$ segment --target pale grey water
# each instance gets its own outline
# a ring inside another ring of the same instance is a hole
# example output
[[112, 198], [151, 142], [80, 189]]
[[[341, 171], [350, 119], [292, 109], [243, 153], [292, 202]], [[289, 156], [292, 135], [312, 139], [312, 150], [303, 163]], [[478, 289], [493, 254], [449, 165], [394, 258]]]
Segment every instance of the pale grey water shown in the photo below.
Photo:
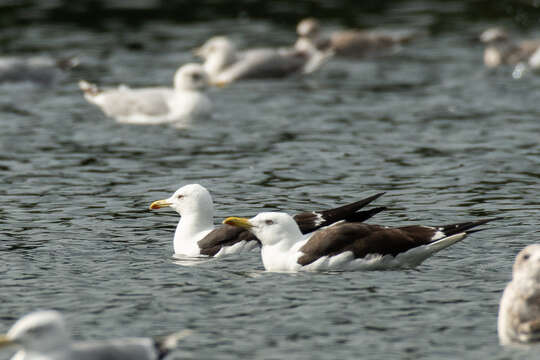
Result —
[[[291, 29], [260, 21], [235, 20], [192, 24], [149, 23], [128, 33], [125, 27], [103, 33], [59, 25], [5, 29], [1, 36], [13, 38], [9, 48], [25, 52], [40, 50], [57, 55], [80, 55], [82, 65], [55, 85], [44, 88], [27, 85], [0, 85], [0, 200], [0, 298], [2, 306], [0, 332], [6, 331], [16, 318], [39, 307], [63, 310], [77, 339], [154, 335], [188, 328], [194, 331], [171, 359], [489, 359], [532, 358], [534, 353], [500, 348], [495, 332], [498, 301], [509, 277], [514, 256], [522, 247], [539, 240], [540, 122], [539, 93], [540, 78], [529, 75], [513, 81], [510, 68], [488, 73], [481, 65], [481, 46], [469, 40], [488, 23], [468, 24], [458, 32], [445, 32], [421, 39], [391, 58], [359, 62], [334, 61], [314, 77], [240, 83], [210, 91], [217, 113], [213, 120], [182, 131], [168, 127], [142, 127], [117, 124], [84, 100], [75, 83], [80, 77], [109, 86], [122, 82], [136, 86], [169, 84], [177, 65], [193, 60], [189, 51], [214, 34], [228, 33], [242, 45], [285, 45], [295, 40]], [[388, 225], [449, 223], [492, 216], [505, 216], [491, 227], [430, 258], [415, 271], [360, 272], [321, 274], [276, 274], [264, 272], [257, 252], [191, 264], [172, 258], [172, 238], [178, 217], [170, 211], [148, 212], [149, 202], [167, 197], [178, 187], [195, 181], [211, 189], [217, 208], [216, 223], [228, 215], [251, 215], [263, 210], [298, 211], [336, 206], [378, 191], [388, 192], [376, 204], [390, 207], [372, 221]], [[431, 21], [428, 15], [410, 10], [386, 18], [390, 25], [409, 23], [420, 28]], [[3, 351], [0, 358], [9, 358], [10, 352]]]

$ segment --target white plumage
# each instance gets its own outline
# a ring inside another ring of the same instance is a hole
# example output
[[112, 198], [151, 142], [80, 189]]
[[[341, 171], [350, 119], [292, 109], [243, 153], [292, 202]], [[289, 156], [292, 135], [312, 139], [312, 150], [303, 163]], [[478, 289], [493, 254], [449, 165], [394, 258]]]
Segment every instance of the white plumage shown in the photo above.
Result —
[[148, 125], [170, 123], [180, 127], [184, 126], [193, 120], [205, 119], [212, 116], [212, 105], [209, 99], [203, 92], [209, 84], [208, 76], [200, 64], [186, 64], [177, 70], [174, 77], [174, 88], [162, 87], [140, 88], [135, 89], [122, 85], [117, 88], [101, 91], [94, 85], [84, 81], [79, 82], [80, 88], [84, 91], [84, 95], [87, 100], [101, 108], [107, 116], [115, 118], [118, 122], [134, 124], [144, 124]]

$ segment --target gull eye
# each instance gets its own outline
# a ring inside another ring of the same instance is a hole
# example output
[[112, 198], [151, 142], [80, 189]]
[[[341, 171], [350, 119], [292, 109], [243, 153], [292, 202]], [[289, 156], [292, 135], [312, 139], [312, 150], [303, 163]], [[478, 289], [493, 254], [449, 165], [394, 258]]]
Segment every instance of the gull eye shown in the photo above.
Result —
[[530, 255], [528, 254], [524, 254], [522, 258], [524, 260], [528, 260], [530, 257]]
[[274, 223], [274, 221], [272, 220], [266, 220], [265, 223], [267, 225], [273, 225]]
[[179, 199], [181, 199], [185, 196], [183, 195], [178, 195], [177, 198]]
[[191, 73], [191, 78], [196, 81], [200, 80], [202, 78], [201, 74], [197, 73], [193, 73], [192, 75]]

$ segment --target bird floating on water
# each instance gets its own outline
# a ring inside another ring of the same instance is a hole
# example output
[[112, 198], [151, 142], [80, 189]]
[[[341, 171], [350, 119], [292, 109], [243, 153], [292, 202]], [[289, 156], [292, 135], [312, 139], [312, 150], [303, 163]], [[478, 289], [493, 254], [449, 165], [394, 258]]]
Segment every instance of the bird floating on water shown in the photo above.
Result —
[[336, 56], [351, 58], [361, 58], [388, 54], [395, 51], [399, 45], [409, 42], [419, 35], [418, 33], [408, 32], [365, 30], [354, 29], [337, 31], [333, 33], [328, 38], [321, 33], [321, 27], [319, 21], [314, 18], [307, 18], [300, 21], [297, 26], [297, 34], [299, 37], [294, 47], [304, 48], [307, 43], [321, 51], [326, 51], [331, 53]]
[[483, 60], [486, 67], [493, 68], [503, 65], [516, 65], [520, 63], [526, 64], [533, 69], [540, 69], [540, 39], [529, 40], [525, 40], [517, 42], [512, 40], [509, 35], [504, 29], [495, 27], [485, 30], [480, 36], [480, 41], [486, 44]]
[[498, 333], [500, 342], [505, 345], [512, 344], [521, 344], [536, 343], [540, 344], [540, 244], [532, 244], [520, 251], [516, 257], [513, 267], [512, 281], [505, 288], [500, 304], [498, 319]]
[[264, 48], [252, 49], [239, 52], [231, 40], [224, 36], [217, 36], [209, 39], [199, 48], [194, 53], [204, 59], [204, 67], [210, 77], [212, 83], [219, 85], [225, 85], [241, 79], [281, 78], [295, 74], [306, 74], [314, 72], [326, 62], [328, 55], [313, 48], [296, 49], [292, 48]]
[[190, 334], [187, 329], [161, 338], [129, 338], [111, 339], [100, 341], [73, 342], [67, 329], [62, 315], [56, 311], [47, 310], [33, 312], [19, 319], [10, 329], [6, 335], [0, 335], [0, 348], [11, 346], [19, 348], [18, 352], [10, 359], [15, 360], [138, 360], [157, 360], [162, 359], [172, 350], [177, 347], [178, 341]]
[[177, 70], [174, 76], [174, 88], [162, 87], [136, 88], [135, 89], [122, 85], [115, 89], [101, 90], [95, 85], [84, 81], [79, 81], [79, 87], [83, 90], [85, 99], [101, 108], [106, 115], [115, 118], [118, 122], [136, 124], [160, 124], [169, 123], [181, 127], [193, 120], [205, 119], [212, 116], [212, 104], [208, 97], [203, 92], [209, 84], [208, 76], [202, 66], [198, 64], [191, 63], [184, 65]]
[[[175, 254], [190, 256], [213, 256], [217, 257], [239, 252], [252, 250], [260, 246], [259, 241], [256, 236], [246, 230], [234, 226], [224, 225], [214, 228], [214, 207], [211, 195], [207, 189], [198, 184], [189, 184], [178, 189], [172, 196], [167, 199], [155, 201], [149, 206], [151, 210], [167, 207], [173, 208], [181, 217], [175, 232], [173, 245]], [[362, 222], [386, 208], [379, 207], [363, 211], [359, 210], [385, 193], [379, 193], [361, 200], [339, 207], [321, 211], [304, 212], [295, 215], [293, 220], [301, 232], [308, 233], [339, 221]]]
[[250, 219], [234, 217], [226, 218], [223, 223], [249, 230], [260, 240], [262, 260], [266, 271], [281, 271], [285, 272], [302, 271], [351, 270], [373, 270], [407, 268], [413, 268], [435, 253], [463, 239], [470, 233], [479, 230], [469, 230], [475, 227], [486, 223], [495, 219], [487, 219], [435, 227], [417, 225], [393, 228], [362, 223], [337, 223], [305, 235], [300, 230], [294, 219], [285, 213], [273, 212], [264, 212]]
[[66, 71], [78, 65], [80, 61], [75, 57], [58, 59], [46, 56], [21, 57], [9, 56], [2, 56], [0, 59], [0, 83], [4, 83], [27, 82], [45, 86], [50, 85], [62, 78]]

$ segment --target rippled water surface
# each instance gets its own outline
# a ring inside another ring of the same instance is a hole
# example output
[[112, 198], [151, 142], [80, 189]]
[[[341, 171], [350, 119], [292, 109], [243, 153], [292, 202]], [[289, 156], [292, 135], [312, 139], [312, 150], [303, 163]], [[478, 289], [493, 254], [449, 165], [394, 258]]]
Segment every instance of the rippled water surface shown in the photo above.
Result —
[[[228, 33], [242, 46], [287, 45], [294, 41], [293, 28], [244, 19], [180, 24], [151, 22], [139, 27], [95, 31], [68, 25], [46, 25], [2, 30], [12, 52], [79, 56], [82, 64], [51, 87], [0, 84], [0, 237], [1, 333], [18, 317], [39, 307], [63, 310], [77, 339], [161, 334], [187, 327], [195, 331], [171, 358], [186, 359], [503, 359], [528, 357], [526, 351], [501, 349], [496, 337], [496, 318], [501, 291], [510, 277], [514, 255], [527, 244], [539, 241], [540, 116], [539, 77], [527, 74], [515, 81], [510, 68], [489, 73], [481, 65], [481, 46], [471, 39], [489, 23], [456, 24], [460, 31], [446, 31], [422, 38], [388, 58], [355, 62], [335, 61], [314, 76], [276, 81], [251, 81], [209, 91], [217, 112], [213, 120], [181, 130], [165, 126], [146, 127], [117, 124], [84, 100], [75, 82], [82, 78], [105, 85], [125, 83], [135, 86], [169, 84], [177, 65], [193, 60], [190, 50], [214, 34]], [[388, 192], [376, 202], [389, 208], [372, 220], [389, 226], [418, 223], [435, 225], [493, 216], [504, 216], [503, 220], [427, 260], [414, 271], [288, 274], [265, 273], [257, 251], [224, 259], [194, 262], [172, 258], [172, 239], [178, 216], [170, 211], [149, 212], [149, 202], [167, 197], [180, 185], [196, 182], [208, 187], [214, 196], [217, 222], [229, 215], [251, 215], [263, 210], [301, 211], [336, 206], [382, 190]], [[433, 19], [415, 7], [372, 21], [424, 29]]]

